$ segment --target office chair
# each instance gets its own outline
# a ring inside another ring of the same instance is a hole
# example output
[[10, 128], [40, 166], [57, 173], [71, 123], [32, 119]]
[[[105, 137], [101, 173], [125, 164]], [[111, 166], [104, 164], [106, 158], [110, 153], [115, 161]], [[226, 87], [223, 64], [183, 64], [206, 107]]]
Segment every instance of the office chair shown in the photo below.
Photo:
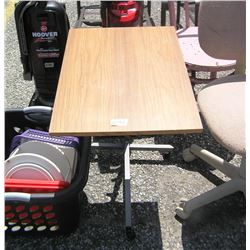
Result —
[[[182, 5], [183, 5], [185, 20], [185, 27], [180, 29], [179, 30], [178, 12], [180, 12], [179, 8], [180, 2], [177, 3], [177, 20], [176, 22], [175, 5], [174, 1], [162, 2], [162, 18], [165, 14], [167, 8], [169, 10], [170, 24], [171, 26], [175, 26], [177, 29], [177, 34], [180, 45], [183, 55], [186, 66], [190, 76], [191, 83], [193, 84], [208, 83], [213, 80], [217, 79], [219, 77], [218, 73], [221, 72], [229, 74], [232, 74], [235, 67], [236, 61], [232, 58], [224, 59], [218, 58], [217, 54], [213, 56], [209, 55], [201, 48], [198, 37], [198, 26], [191, 26], [190, 20], [189, 1], [183, 1]], [[198, 10], [199, 3], [196, 3], [196, 14], [195, 16], [199, 15]]]
[[245, 79], [246, 47], [246, 6], [245, 2], [219, 1], [205, 1], [200, 3], [199, 24], [199, 41], [203, 49], [212, 56], [218, 56], [225, 59], [230, 58], [234, 58], [237, 60], [235, 76], [227, 76], [216, 80], [205, 86], [198, 94], [197, 101], [202, 115], [212, 135], [216, 140], [220, 144], [230, 151], [234, 153], [242, 156], [240, 167], [235, 166], [212, 153], [194, 144], [183, 152], [183, 157], [186, 162], [190, 162], [197, 157], [203, 160], [210, 165], [217, 169], [230, 178], [230, 180], [190, 200], [182, 199], [176, 210], [176, 214], [183, 219], [188, 218], [194, 209], [198, 208], [238, 191], [246, 192], [246, 160], [244, 103], [245, 97]]

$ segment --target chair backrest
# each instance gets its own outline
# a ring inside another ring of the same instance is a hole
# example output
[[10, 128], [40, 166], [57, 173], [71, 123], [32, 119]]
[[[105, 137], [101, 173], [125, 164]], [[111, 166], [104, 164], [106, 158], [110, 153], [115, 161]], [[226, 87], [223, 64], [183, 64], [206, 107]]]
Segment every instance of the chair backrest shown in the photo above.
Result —
[[225, 59], [236, 59], [237, 61], [236, 69], [237, 73], [245, 73], [246, 55], [246, 1], [201, 1], [200, 6], [199, 12], [198, 27], [199, 39], [200, 45], [205, 52], [210, 55], [218, 58]]

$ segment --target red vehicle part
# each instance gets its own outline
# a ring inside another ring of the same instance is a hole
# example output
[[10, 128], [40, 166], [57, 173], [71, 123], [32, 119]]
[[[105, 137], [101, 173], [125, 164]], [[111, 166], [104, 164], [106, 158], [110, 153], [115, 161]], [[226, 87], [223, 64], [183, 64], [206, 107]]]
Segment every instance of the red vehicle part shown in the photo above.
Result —
[[121, 27], [142, 26], [143, 20], [143, 2], [141, 1], [108, 1], [104, 2], [103, 0], [102, 5], [102, 11], [101, 9], [102, 21], [103, 27]]

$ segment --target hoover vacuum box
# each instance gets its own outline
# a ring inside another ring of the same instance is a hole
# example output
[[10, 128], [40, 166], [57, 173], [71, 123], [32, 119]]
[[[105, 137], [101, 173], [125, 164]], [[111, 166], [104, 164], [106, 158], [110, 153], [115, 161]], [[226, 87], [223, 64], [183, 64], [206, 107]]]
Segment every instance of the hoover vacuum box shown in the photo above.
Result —
[[[79, 203], [79, 196], [87, 182], [89, 169], [89, 158], [91, 138], [89, 137], [80, 138], [70, 137], [50, 137], [47, 132], [50, 121], [51, 113], [52, 109], [48, 107], [35, 106], [22, 109], [14, 109], [5, 111], [5, 201], [5, 231], [8, 233], [48, 232], [53, 233], [58, 232], [65, 233], [73, 230], [78, 226], [80, 212]], [[46, 144], [47, 150], [42, 150], [44, 144]], [[48, 147], [51, 151], [47, 151]]]

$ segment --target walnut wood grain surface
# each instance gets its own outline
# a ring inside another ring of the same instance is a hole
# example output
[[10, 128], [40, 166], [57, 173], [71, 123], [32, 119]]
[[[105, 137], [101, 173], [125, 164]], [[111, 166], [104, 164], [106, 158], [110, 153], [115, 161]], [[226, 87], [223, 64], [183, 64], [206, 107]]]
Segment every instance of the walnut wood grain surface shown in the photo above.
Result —
[[54, 106], [49, 133], [57, 135], [89, 135], [93, 136], [122, 135], [176, 134], [185, 133], [198, 133], [202, 131], [202, 126], [201, 122], [189, 79], [178, 43], [175, 30], [171, 27], [138, 27], [134, 28], [107, 28], [71, 29], [69, 33]]

